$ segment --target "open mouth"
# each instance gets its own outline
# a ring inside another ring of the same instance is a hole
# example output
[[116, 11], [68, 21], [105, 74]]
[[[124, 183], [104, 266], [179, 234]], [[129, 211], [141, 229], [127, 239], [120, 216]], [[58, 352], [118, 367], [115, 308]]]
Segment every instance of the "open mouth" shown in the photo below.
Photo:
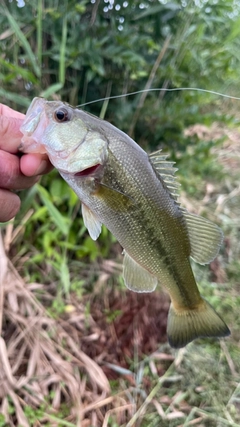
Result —
[[100, 164], [96, 164], [96, 165], [90, 167], [80, 172], [76, 173], [75, 172], [75, 176], [77, 176], [84, 177], [93, 175], [96, 171], [101, 165]]

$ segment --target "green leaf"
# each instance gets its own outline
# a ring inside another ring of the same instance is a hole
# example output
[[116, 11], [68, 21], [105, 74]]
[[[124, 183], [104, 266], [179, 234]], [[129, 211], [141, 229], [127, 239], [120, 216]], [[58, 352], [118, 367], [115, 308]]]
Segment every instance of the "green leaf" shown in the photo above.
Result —
[[17, 103], [18, 104], [28, 108], [31, 101], [27, 98], [24, 96], [4, 90], [3, 88], [0, 88], [0, 96], [4, 97], [9, 100]]
[[32, 206], [33, 201], [35, 197], [37, 190], [36, 186], [34, 184], [34, 186], [29, 189], [30, 190], [26, 190], [23, 192], [23, 196], [21, 196], [22, 201], [21, 204], [21, 208], [19, 213], [19, 217], [22, 217]]
[[39, 220], [43, 222], [44, 222], [46, 217], [47, 217], [47, 207], [45, 206], [40, 206], [42, 207], [37, 207], [37, 209], [35, 213], [31, 216], [31, 221], [35, 221]]
[[75, 427], [76, 425], [69, 422], [65, 420], [63, 420], [59, 418], [48, 413], [47, 412], [46, 417], [52, 420], [58, 424], [59, 426], [70, 427]]
[[14, 73], [14, 77], [18, 74], [23, 78], [37, 85], [38, 81], [32, 72], [17, 65], [9, 62], [0, 57], [0, 63], [10, 71], [11, 71]]
[[44, 204], [48, 210], [49, 213], [53, 221], [57, 227], [61, 230], [64, 235], [67, 235], [69, 231], [69, 220], [62, 215], [61, 214], [56, 208], [51, 201], [48, 193], [45, 188], [44, 188], [39, 184], [37, 184], [37, 189], [41, 199]]
[[46, 98], [48, 98], [54, 94], [58, 91], [63, 87], [63, 84], [61, 83], [57, 83], [55, 84], [54, 84], [49, 87], [45, 90], [40, 93], [40, 96]]
[[158, 5], [147, 8], [144, 12], [142, 12], [135, 17], [134, 19], [135, 21], [146, 17], [149, 16], [154, 15], [154, 16], [159, 13], [160, 14], [164, 12], [165, 13], [169, 10], [173, 12], [177, 13], [181, 10], [181, 6], [175, 3], [172, 3], [170, 2], [165, 5], [160, 4]]
[[60, 272], [60, 279], [63, 286], [64, 291], [67, 295], [69, 293], [70, 287], [70, 278], [69, 269], [67, 263], [66, 258], [64, 258], [61, 263]]
[[11, 27], [14, 31], [16, 35], [18, 40], [19, 40], [26, 52], [34, 70], [35, 74], [39, 77], [41, 77], [41, 72], [40, 68], [37, 63], [36, 58], [27, 39], [22, 31], [19, 26], [17, 22], [7, 9], [8, 8], [3, 8], [4, 12], [3, 13], [7, 16], [9, 23]]

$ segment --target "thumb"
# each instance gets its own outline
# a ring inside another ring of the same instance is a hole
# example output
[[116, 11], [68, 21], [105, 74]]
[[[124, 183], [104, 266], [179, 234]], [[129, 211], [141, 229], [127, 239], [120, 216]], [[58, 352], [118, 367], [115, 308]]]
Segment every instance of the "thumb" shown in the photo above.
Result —
[[21, 142], [22, 134], [19, 129], [24, 119], [25, 115], [14, 110], [0, 103], [0, 149], [1, 149], [10, 153], [16, 153]]

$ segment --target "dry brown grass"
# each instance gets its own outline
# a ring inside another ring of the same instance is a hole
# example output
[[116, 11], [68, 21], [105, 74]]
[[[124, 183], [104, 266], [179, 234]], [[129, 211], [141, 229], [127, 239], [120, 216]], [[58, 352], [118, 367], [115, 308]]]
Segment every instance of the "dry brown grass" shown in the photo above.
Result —
[[[110, 389], [108, 380], [102, 369], [82, 351], [77, 331], [84, 331], [84, 308], [80, 302], [76, 308], [75, 315], [70, 322], [62, 320], [58, 321], [48, 316], [46, 310], [36, 297], [34, 293], [42, 291], [43, 285], [34, 283], [26, 284], [17, 272], [5, 254], [3, 242], [1, 237], [0, 247], [1, 330], [2, 336], [0, 343], [1, 349], [0, 353], [1, 363], [0, 375], [1, 381], [0, 393], [1, 401], [1, 410], [10, 426], [18, 425], [30, 426], [23, 412], [24, 405], [29, 405], [36, 408], [47, 399], [48, 405], [57, 411], [63, 401], [71, 406], [71, 414], [68, 421], [78, 419], [78, 425], [84, 421], [91, 405], [107, 397]], [[8, 396], [15, 408], [14, 416], [10, 415]], [[45, 289], [45, 296], [51, 298]]]
[[[47, 309], [54, 296], [45, 285], [37, 283], [27, 283], [21, 278], [6, 254], [16, 233], [10, 223], [0, 237], [0, 287], [1, 291], [0, 304], [0, 326], [1, 330], [0, 349], [0, 393], [1, 405], [0, 410], [9, 426], [21, 425], [25, 427], [49, 424], [53, 426], [59, 424], [58, 414], [64, 404], [68, 409], [64, 422], [79, 426], [92, 426], [107, 425], [109, 417], [114, 414], [120, 426], [133, 416], [136, 410], [136, 401], [132, 396], [134, 387], [137, 387], [135, 373], [129, 370], [129, 364], [134, 358], [134, 352], [137, 348], [138, 358], [155, 351], [161, 341], [166, 341], [166, 315], [169, 303], [166, 297], [154, 295], [147, 300], [143, 297], [132, 293], [126, 298], [119, 298], [119, 291], [114, 292], [110, 287], [99, 299], [101, 286], [106, 287], [106, 282], [120, 266], [112, 261], [105, 261], [93, 294], [85, 297], [80, 301], [73, 294], [66, 300], [65, 313], [57, 319], [50, 316]], [[169, 353], [156, 356], [160, 363], [150, 362], [152, 372], [161, 376], [172, 362], [173, 358]], [[44, 408], [40, 423], [36, 422], [30, 424], [24, 412], [26, 405], [34, 409]], [[116, 395], [111, 395], [109, 379], [117, 379], [120, 375], [123, 379], [122, 388]], [[151, 388], [150, 381], [146, 378], [144, 382], [145, 393], [138, 398], [138, 405], [142, 404], [145, 394]], [[91, 314], [86, 316], [85, 305], [91, 299]], [[113, 321], [109, 321], [108, 314], [114, 311], [118, 314]], [[148, 315], [150, 310], [153, 316]]]

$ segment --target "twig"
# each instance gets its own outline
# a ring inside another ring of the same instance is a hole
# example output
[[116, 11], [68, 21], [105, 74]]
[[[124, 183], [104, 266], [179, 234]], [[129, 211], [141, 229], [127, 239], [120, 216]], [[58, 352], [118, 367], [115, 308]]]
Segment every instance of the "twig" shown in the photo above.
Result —
[[133, 117], [129, 131], [129, 135], [132, 137], [135, 126], [140, 114], [140, 112], [142, 108], [148, 93], [148, 90], [151, 88], [152, 84], [154, 78], [158, 68], [168, 48], [171, 39], [171, 35], [166, 38], [162, 48], [154, 64], [143, 92], [141, 96], [137, 107]]
[[237, 373], [235, 369], [235, 367], [232, 359], [228, 350], [225, 342], [221, 340], [220, 343], [221, 348], [224, 354], [226, 359], [231, 372], [233, 376], [234, 377], [236, 378], [238, 374]]
[[96, 19], [98, 9], [100, 2], [100, 0], [97, 0], [94, 5], [93, 8], [91, 16], [90, 24], [91, 28], [94, 24]]
[[128, 404], [121, 406], [117, 408], [115, 408], [108, 410], [104, 418], [104, 421], [102, 427], [107, 427], [108, 425], [108, 421], [110, 416], [115, 412], [119, 412], [124, 411], [128, 409], [132, 409], [133, 404]]
[[174, 364], [171, 364], [171, 366], [169, 368], [161, 378], [159, 378], [159, 380], [156, 385], [152, 390], [138, 410], [131, 419], [126, 426], [127, 427], [132, 427], [135, 423], [140, 416], [141, 418], [141, 416], [146, 408], [152, 401], [166, 380], [167, 379], [169, 380], [170, 375], [171, 375], [174, 368]]

